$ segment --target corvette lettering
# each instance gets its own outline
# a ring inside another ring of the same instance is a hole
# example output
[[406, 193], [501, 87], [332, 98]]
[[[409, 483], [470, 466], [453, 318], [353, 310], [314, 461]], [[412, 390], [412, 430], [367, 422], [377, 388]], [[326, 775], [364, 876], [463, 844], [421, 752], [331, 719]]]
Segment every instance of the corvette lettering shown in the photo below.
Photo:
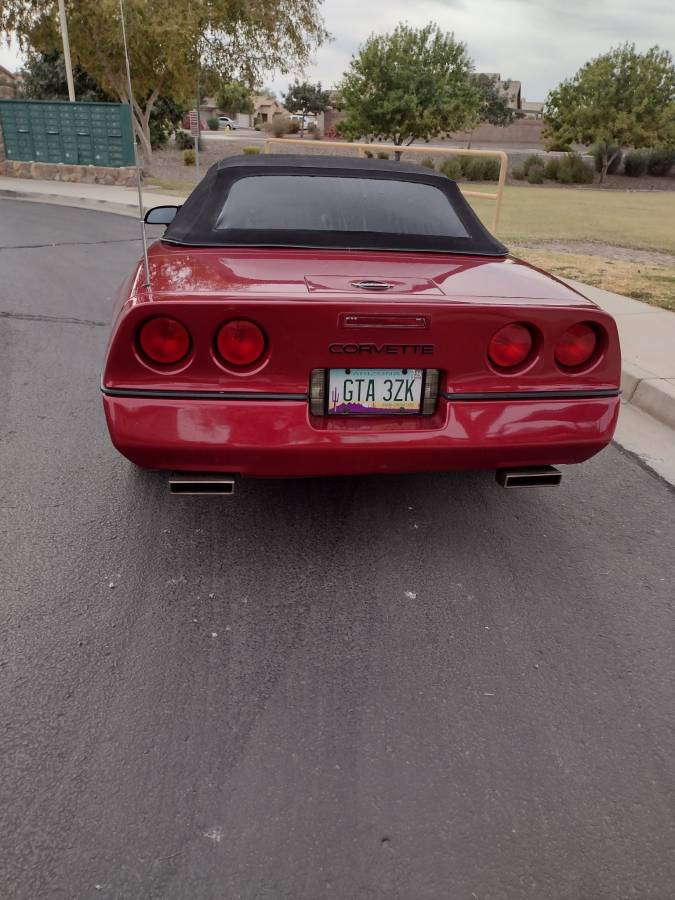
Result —
[[365, 353], [377, 355], [432, 355], [436, 346], [429, 344], [382, 344], [368, 343], [364, 344], [348, 343], [334, 343], [329, 346], [329, 352], [336, 354], [352, 354]]

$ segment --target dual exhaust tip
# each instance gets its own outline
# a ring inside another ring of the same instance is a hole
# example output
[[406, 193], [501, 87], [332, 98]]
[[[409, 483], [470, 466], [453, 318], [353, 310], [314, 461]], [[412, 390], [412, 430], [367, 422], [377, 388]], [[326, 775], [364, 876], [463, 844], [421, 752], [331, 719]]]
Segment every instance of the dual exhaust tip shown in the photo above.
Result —
[[[235, 477], [230, 474], [206, 473], [188, 473], [172, 472], [169, 478], [169, 490], [172, 495], [233, 495], [235, 488]], [[561, 483], [562, 473], [553, 466], [541, 466], [510, 469], [500, 469], [496, 471], [496, 479], [499, 485], [506, 488], [557, 486]]]
[[234, 495], [235, 480], [233, 475], [213, 473], [192, 473], [172, 472], [169, 478], [169, 489], [171, 494], [192, 495]]
[[504, 488], [515, 488], [549, 486], [559, 486], [562, 479], [562, 473], [554, 467], [548, 466], [527, 467], [511, 469], [497, 469], [496, 474], [497, 483]]

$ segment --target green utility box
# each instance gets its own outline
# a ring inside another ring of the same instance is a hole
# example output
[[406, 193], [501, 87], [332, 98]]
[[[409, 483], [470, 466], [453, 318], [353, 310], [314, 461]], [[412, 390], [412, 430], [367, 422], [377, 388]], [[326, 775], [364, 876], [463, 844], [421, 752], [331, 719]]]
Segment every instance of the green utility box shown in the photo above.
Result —
[[120, 103], [7, 100], [0, 100], [0, 123], [7, 160], [115, 167], [133, 166], [134, 161], [133, 132], [129, 105]]

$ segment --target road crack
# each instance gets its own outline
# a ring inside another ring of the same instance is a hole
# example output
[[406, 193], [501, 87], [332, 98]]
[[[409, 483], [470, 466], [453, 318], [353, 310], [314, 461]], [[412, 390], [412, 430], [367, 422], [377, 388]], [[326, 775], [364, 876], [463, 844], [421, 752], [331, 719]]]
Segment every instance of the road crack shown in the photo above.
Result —
[[90, 327], [104, 327], [110, 323], [91, 320], [81, 319], [74, 317], [25, 314], [0, 310], [0, 319], [12, 319], [53, 323], [82, 325]]
[[98, 240], [92, 241], [71, 241], [49, 242], [41, 244], [15, 245], [6, 245], [0, 246], [0, 250], [29, 249], [40, 249], [67, 246], [103, 245], [121, 243], [140, 242], [140, 237], [132, 238]]

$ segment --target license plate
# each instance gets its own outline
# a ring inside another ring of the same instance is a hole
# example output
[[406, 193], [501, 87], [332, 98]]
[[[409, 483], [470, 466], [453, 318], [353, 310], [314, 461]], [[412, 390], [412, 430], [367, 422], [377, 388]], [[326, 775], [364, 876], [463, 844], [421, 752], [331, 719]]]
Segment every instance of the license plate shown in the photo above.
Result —
[[328, 415], [412, 415], [420, 413], [424, 375], [424, 370], [420, 369], [329, 369]]

